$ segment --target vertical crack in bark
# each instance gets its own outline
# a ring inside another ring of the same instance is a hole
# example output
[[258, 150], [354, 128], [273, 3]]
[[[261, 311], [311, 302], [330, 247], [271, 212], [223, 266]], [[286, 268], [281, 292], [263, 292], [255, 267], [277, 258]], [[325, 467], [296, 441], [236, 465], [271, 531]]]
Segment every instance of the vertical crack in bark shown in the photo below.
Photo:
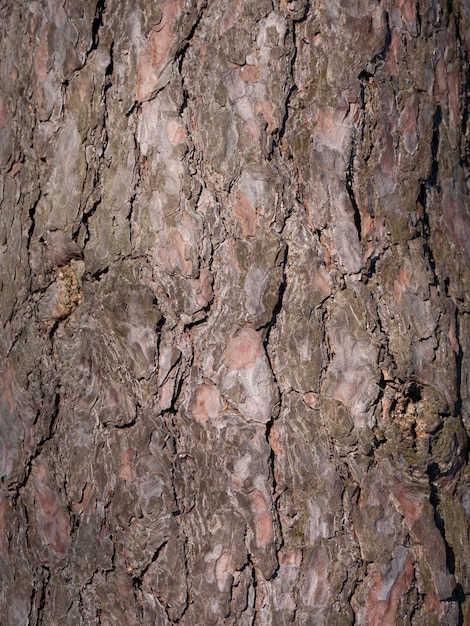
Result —
[[438, 178], [439, 168], [438, 155], [440, 139], [440, 125], [442, 121], [442, 109], [438, 104], [433, 116], [433, 129], [431, 143], [431, 158], [432, 158], [430, 171], [427, 179], [421, 182], [418, 198], [418, 202], [422, 208], [422, 215], [420, 219], [423, 241], [424, 239], [423, 251], [434, 277], [434, 285], [437, 286], [439, 282], [436, 272], [436, 266], [430, 243], [431, 231], [430, 219], [428, 211], [428, 194], [430, 189], [438, 186]]
[[[283, 138], [285, 134], [289, 117], [289, 105], [292, 98], [297, 89], [294, 79], [294, 70], [297, 51], [295, 25], [293, 22], [291, 30], [287, 30], [286, 37], [288, 33], [292, 32], [292, 41], [291, 48], [288, 52], [288, 66], [289, 70], [286, 82], [286, 93], [283, 105], [284, 110], [281, 122], [280, 128], [274, 129], [267, 139], [267, 142], [264, 148], [265, 153], [264, 156], [267, 161], [273, 161], [274, 152], [282, 143]], [[276, 167], [280, 165], [275, 161]], [[266, 128], [266, 123], [263, 128]]]
[[39, 202], [42, 196], [41, 190], [39, 188], [38, 192], [38, 196], [31, 205], [28, 211], [28, 215], [30, 220], [30, 224], [27, 231], [27, 241], [26, 246], [29, 253], [32, 238], [36, 227], [35, 218], [36, 210]]
[[180, 526], [184, 537], [183, 544], [184, 564], [185, 586], [185, 593], [184, 604], [181, 609], [180, 615], [176, 621], [179, 622], [183, 619], [187, 611], [190, 604], [191, 592], [191, 586], [189, 566], [188, 549], [189, 541], [187, 533], [185, 531], [184, 525]]
[[470, 129], [469, 125], [470, 113], [470, 66], [469, 59], [466, 48], [462, 39], [460, 30], [461, 15], [459, 11], [455, 19], [456, 38], [458, 43], [459, 56], [462, 60], [462, 78], [460, 88], [459, 99], [461, 103], [460, 108], [462, 112], [460, 127], [460, 131], [458, 137], [462, 166], [466, 168], [470, 168]]
[[[279, 286], [278, 297], [277, 301], [273, 309], [272, 317], [266, 328], [266, 337], [264, 341], [265, 352], [278, 394], [277, 414], [278, 416], [282, 408], [282, 391], [279, 386], [276, 375], [274, 365], [271, 359], [268, 348], [271, 332], [276, 325], [278, 316], [282, 309], [283, 298], [287, 285], [287, 281], [286, 270], [288, 258], [288, 243], [285, 244], [283, 260], [281, 261], [282, 271], [282, 278]], [[280, 495], [277, 489], [277, 484], [275, 476], [275, 470], [276, 456], [270, 440], [270, 434], [277, 415], [272, 415], [270, 419], [266, 424], [266, 429], [265, 438], [270, 450], [269, 455], [269, 473], [272, 486], [272, 503], [271, 505], [272, 511], [275, 516], [275, 537], [278, 541], [277, 552], [283, 544], [282, 531], [282, 526], [278, 508]]]
[[48, 566], [43, 563], [41, 567], [43, 575], [42, 580], [36, 582], [41, 586], [39, 599], [36, 611], [34, 611], [34, 604], [36, 599], [37, 591], [35, 587], [32, 592], [30, 615], [30, 619], [35, 617], [35, 624], [39, 625], [43, 623], [43, 614], [45, 613], [47, 596], [47, 588], [49, 584], [51, 575], [50, 570]]
[[365, 68], [359, 73], [358, 77], [361, 82], [370, 79], [376, 72], [383, 63], [390, 49], [392, 41], [392, 33], [390, 25], [390, 17], [389, 12], [385, 10], [384, 15], [385, 25], [386, 29], [384, 41], [382, 49], [370, 59]]
[[[21, 479], [16, 481], [9, 486], [9, 490], [13, 492], [13, 503], [16, 504], [21, 494], [22, 490], [28, 482], [33, 468], [33, 463], [41, 454], [46, 444], [53, 439], [55, 432], [55, 425], [56, 425], [60, 408], [60, 393], [56, 391], [54, 399], [54, 405], [52, 413], [49, 419], [48, 428], [48, 433], [36, 443], [34, 452], [27, 457], [23, 475]], [[41, 413], [37, 409], [36, 421], [41, 417]]]
[[456, 373], [456, 398], [454, 406], [454, 416], [461, 416], [463, 408], [462, 394], [463, 372], [463, 355], [462, 346], [460, 340], [460, 313], [458, 307], [455, 306], [454, 316], [455, 322], [455, 337], [458, 347], [458, 351], [455, 355]]
[[359, 243], [362, 243], [362, 229], [360, 211], [354, 193], [354, 162], [356, 154], [357, 128], [356, 130], [355, 126], [352, 132], [351, 145], [348, 167], [346, 173], [346, 190], [353, 209], [353, 217], [354, 223], [358, 236]]
[[99, 31], [103, 24], [103, 15], [106, 9], [106, 0], [98, 0], [96, 4], [95, 12], [95, 16], [92, 23], [92, 46], [89, 53], [98, 48], [99, 42]]
[[197, 16], [192, 25], [189, 32], [185, 38], [179, 51], [175, 55], [175, 60], [177, 63], [178, 71], [182, 78], [182, 82], [184, 85], [184, 81], [182, 71], [182, 67], [184, 60], [185, 55], [191, 42], [202, 19], [204, 11], [207, 6], [207, 0], [203, 0], [198, 8]]
[[[282, 310], [283, 300], [284, 295], [287, 285], [287, 281], [286, 270], [289, 251], [289, 247], [287, 243], [285, 243], [284, 251], [282, 260], [280, 262], [280, 266], [282, 269], [282, 274], [281, 281], [279, 285], [278, 296], [276, 304], [274, 305], [271, 320], [264, 326], [260, 328], [266, 328], [266, 337], [264, 341], [265, 349], [269, 344], [270, 334], [276, 325], [278, 316]], [[270, 370], [274, 370], [272, 366]], [[270, 361], [270, 366], [272, 365]]]
[[[433, 187], [437, 185], [438, 172], [439, 170], [438, 154], [440, 138], [440, 127], [442, 120], [442, 110], [440, 105], [437, 105], [432, 121], [433, 123], [431, 145], [431, 155], [432, 157], [431, 170], [427, 180], [427, 187]], [[425, 202], [424, 206], [427, 206]]]
[[[434, 522], [442, 538], [445, 550], [446, 558], [446, 565], [450, 574], [455, 575], [455, 553], [446, 536], [445, 522], [439, 511], [439, 507], [440, 501], [437, 487], [434, 480], [439, 474], [439, 468], [435, 463], [431, 463], [427, 470], [429, 481], [430, 491], [429, 500], [434, 512]], [[454, 588], [452, 599], [457, 600], [460, 606], [461, 602], [458, 597], [458, 594]]]
[[[143, 579], [145, 575], [148, 571], [152, 564], [156, 562], [163, 549], [167, 546], [168, 540], [166, 539], [158, 546], [152, 555], [151, 558], [145, 566], [140, 572], [132, 572], [132, 581], [133, 587], [136, 592], [142, 593], [142, 587]], [[160, 603], [162, 607], [163, 605], [158, 595], [157, 599]], [[168, 619], [170, 619], [168, 614], [167, 613]]]
[[[257, 617], [259, 612], [260, 602], [260, 598], [259, 587], [257, 579], [257, 570], [255, 562], [253, 560], [253, 556], [249, 550], [246, 539], [246, 530], [245, 533], [245, 544], [247, 547], [247, 566], [250, 567], [251, 579], [251, 584], [253, 591], [253, 601], [252, 605], [253, 611], [252, 625], [255, 626], [257, 623]], [[247, 598], [246, 608], [248, 608], [248, 602], [249, 598]], [[247, 595], [249, 595], [249, 588], [247, 591]]]

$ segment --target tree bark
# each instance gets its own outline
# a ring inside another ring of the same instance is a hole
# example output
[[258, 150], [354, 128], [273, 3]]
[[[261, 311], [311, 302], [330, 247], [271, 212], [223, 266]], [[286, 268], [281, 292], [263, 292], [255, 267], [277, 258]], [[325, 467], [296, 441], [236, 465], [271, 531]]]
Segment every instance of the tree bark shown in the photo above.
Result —
[[445, 0], [259, 0], [73, 1], [2, 2], [0, 126], [1, 197], [0, 490], [0, 612], [2, 624], [254, 625], [461, 625], [470, 623], [470, 472], [468, 464], [470, 353], [470, 127], [470, 9], [467, 1]]

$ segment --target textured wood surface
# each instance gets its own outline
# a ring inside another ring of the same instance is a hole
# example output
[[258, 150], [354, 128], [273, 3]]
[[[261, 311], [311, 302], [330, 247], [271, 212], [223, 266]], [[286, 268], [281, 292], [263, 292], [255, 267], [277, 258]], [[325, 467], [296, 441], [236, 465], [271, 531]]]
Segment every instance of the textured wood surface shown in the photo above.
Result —
[[7, 626], [67, 624], [321, 626], [461, 625], [470, 623], [470, 472], [468, 467], [470, 322], [470, 126], [470, 9], [467, 1], [411, 0], [266, 0], [68, 1], [1, 2], [0, 209], [0, 621]]

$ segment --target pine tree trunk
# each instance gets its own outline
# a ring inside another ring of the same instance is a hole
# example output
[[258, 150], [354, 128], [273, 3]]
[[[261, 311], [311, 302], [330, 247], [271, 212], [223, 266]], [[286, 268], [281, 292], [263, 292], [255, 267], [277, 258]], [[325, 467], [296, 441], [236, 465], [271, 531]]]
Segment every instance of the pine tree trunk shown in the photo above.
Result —
[[468, 464], [470, 353], [470, 9], [467, 0], [170, 0], [154, 2], [41, 0], [1, 3], [0, 160], [1, 164], [0, 369], [0, 621], [2, 625], [254, 625], [366, 626], [470, 624], [470, 470]]

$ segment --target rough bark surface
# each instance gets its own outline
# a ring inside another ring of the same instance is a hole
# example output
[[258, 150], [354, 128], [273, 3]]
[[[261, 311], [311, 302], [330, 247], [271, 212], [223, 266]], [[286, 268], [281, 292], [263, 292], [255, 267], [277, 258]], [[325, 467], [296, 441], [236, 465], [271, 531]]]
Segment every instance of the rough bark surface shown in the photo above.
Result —
[[1, 2], [0, 189], [1, 318], [0, 369], [0, 616], [4, 625], [150, 624], [165, 625], [457, 625], [470, 623], [470, 472], [468, 461], [470, 354], [470, 182], [470, 6], [465, 0], [258, 0], [76, 1]]

